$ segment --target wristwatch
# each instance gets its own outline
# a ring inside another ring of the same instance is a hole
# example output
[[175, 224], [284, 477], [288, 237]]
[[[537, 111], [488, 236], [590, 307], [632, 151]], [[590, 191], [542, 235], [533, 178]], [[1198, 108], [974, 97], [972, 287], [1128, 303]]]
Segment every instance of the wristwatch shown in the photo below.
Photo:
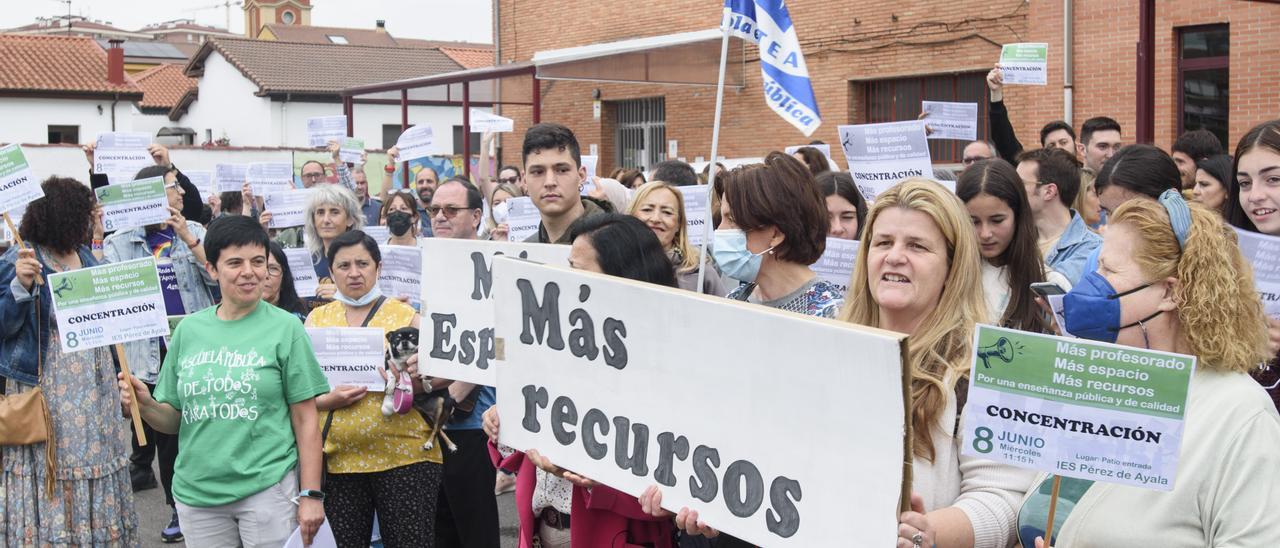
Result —
[[325, 493], [319, 490], [309, 489], [306, 489], [299, 491], [298, 496], [301, 497], [311, 498], [319, 500], [324, 501], [326, 496]]

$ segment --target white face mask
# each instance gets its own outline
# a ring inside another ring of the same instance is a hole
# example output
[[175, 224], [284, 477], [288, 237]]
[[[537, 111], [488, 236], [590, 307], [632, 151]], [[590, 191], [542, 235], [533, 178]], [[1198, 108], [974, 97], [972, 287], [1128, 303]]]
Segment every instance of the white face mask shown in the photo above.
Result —
[[497, 224], [501, 224], [506, 223], [509, 215], [509, 207], [507, 202], [504, 202], [497, 205], [492, 208], [493, 218]]

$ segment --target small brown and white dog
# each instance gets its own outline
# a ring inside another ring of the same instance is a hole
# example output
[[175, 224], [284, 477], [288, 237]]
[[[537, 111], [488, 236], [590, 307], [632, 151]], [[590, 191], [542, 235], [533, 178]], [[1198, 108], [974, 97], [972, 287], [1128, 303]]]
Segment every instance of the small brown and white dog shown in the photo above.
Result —
[[[418, 351], [419, 329], [410, 327], [404, 327], [388, 333], [388, 361], [392, 366], [393, 370], [389, 376], [382, 409], [384, 415], [390, 416], [396, 412], [398, 400], [395, 391], [401, 390], [401, 399], [409, 395], [403, 394], [405, 388], [397, 379], [408, 378], [406, 361]], [[451, 453], [458, 448], [450, 439], [442, 428], [452, 412], [452, 408], [447, 387], [427, 393], [412, 396], [412, 408], [417, 411], [427, 424], [429, 432], [422, 449], [428, 451], [433, 449], [437, 436]], [[419, 377], [424, 387], [429, 387], [432, 378], [419, 370]], [[412, 385], [406, 388], [411, 393]]]

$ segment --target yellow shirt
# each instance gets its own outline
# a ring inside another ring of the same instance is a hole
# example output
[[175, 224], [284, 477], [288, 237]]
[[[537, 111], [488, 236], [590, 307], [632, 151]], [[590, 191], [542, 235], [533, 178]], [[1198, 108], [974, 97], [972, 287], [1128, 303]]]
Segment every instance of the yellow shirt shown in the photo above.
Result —
[[[380, 392], [370, 392], [354, 404], [334, 411], [333, 420], [324, 445], [328, 473], [373, 473], [422, 462], [442, 463], [442, 455], [439, 442], [429, 452], [422, 449], [428, 433], [426, 423], [417, 411], [385, 417], [381, 411], [384, 394]], [[415, 312], [410, 306], [394, 299], [386, 299], [368, 324], [388, 332], [410, 325]], [[314, 309], [308, 317], [312, 327], [348, 327], [345, 310], [341, 302], [333, 302]], [[320, 412], [321, 425], [327, 417], [327, 412]]]

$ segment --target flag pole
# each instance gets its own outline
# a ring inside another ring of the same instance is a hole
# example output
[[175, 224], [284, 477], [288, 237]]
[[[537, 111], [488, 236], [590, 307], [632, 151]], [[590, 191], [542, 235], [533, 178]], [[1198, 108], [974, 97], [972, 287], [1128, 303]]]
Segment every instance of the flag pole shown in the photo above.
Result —
[[704, 286], [707, 246], [712, 234], [714, 195], [714, 186], [717, 174], [718, 142], [720, 131], [729, 38], [729, 28], [724, 21], [722, 12], [722, 38], [713, 126], [713, 132], [708, 172], [707, 191], [708, 195], [706, 212], [704, 218], [703, 237], [699, 246], [699, 259], [697, 283], [695, 291], [701, 293]]

